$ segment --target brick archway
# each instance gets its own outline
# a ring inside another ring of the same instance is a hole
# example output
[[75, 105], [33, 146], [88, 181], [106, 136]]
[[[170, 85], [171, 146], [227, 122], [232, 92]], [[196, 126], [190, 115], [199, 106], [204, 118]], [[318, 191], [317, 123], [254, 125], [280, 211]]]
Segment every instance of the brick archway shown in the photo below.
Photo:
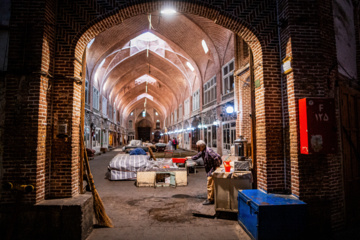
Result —
[[[251, 48], [254, 58], [254, 75], [256, 80], [260, 83], [260, 87], [255, 90], [256, 100], [256, 116], [257, 127], [256, 131], [257, 141], [257, 156], [258, 168], [257, 172], [258, 178], [258, 187], [265, 190], [270, 191], [283, 188], [280, 172], [272, 173], [267, 166], [273, 164], [272, 167], [282, 168], [282, 162], [277, 161], [281, 156], [281, 152], [277, 154], [276, 150], [269, 150], [270, 143], [281, 147], [281, 127], [279, 123], [273, 123], [266, 119], [281, 118], [281, 112], [271, 111], [272, 105], [267, 106], [265, 93], [266, 85], [270, 86], [279, 85], [278, 80], [273, 78], [264, 79], [264, 66], [269, 73], [280, 72], [279, 68], [276, 68], [278, 55], [274, 48], [264, 52], [263, 49], [267, 44], [260, 34], [248, 23], [242, 20], [233, 18], [231, 15], [200, 4], [184, 2], [165, 2], [159, 1], [150, 3], [140, 3], [117, 9], [102, 16], [91, 22], [75, 36], [71, 45], [69, 54], [73, 56], [73, 64], [68, 71], [73, 73], [70, 77], [77, 79], [81, 79], [82, 64], [81, 59], [88, 42], [102, 32], [118, 24], [121, 24], [124, 20], [138, 15], [160, 10], [164, 6], [172, 6], [177, 12], [197, 15], [211, 20], [215, 23], [234, 32], [246, 41]], [[279, 88], [270, 91], [268, 96], [274, 99], [280, 99], [280, 93]], [[72, 134], [76, 136], [78, 131], [78, 127], [77, 119], [73, 119]], [[82, 87], [78, 85], [74, 85], [74, 93], [79, 93]], [[273, 176], [275, 173], [277, 181], [268, 181], [267, 179]], [[74, 109], [80, 110], [79, 106], [75, 100]], [[264, 61], [264, 53], [267, 56], [266, 64]], [[75, 146], [79, 143], [74, 142]], [[266, 110], [270, 110], [268, 114]], [[274, 107], [278, 110], [278, 107]]]
[[[305, 201], [311, 200], [315, 215], [321, 216], [327, 213], [333, 227], [338, 227], [344, 225], [343, 183], [341, 168], [343, 159], [340, 152], [336, 155], [328, 154], [321, 156], [304, 156], [299, 153], [298, 114], [298, 100], [307, 97], [333, 97], [338, 98], [336, 85], [337, 71], [334, 65], [337, 49], [335, 40], [333, 6], [331, 1], [309, 1], [305, 4], [300, 4], [296, 1], [199, 1], [192, 0], [166, 1], [104, 1], [100, 0], [82, 1], [35, 1], [25, 7], [22, 2], [12, 2], [8, 65], [8, 70], [5, 74], [5, 93], [0, 94], [0, 108], [4, 109], [4, 114], [0, 114], [0, 139], [3, 147], [0, 156], [0, 177], [2, 181], [20, 184], [31, 184], [35, 186], [35, 191], [24, 196], [20, 201], [26, 203], [37, 203], [49, 198], [73, 197], [79, 193], [79, 137], [81, 90], [82, 55], [88, 41], [101, 32], [134, 16], [161, 9], [162, 6], [173, 6], [178, 12], [196, 15], [206, 18], [232, 31], [243, 38], [250, 46], [254, 56], [256, 111], [257, 139], [258, 187], [270, 192], [280, 189], [284, 186], [284, 176], [292, 175], [286, 180], [293, 193]], [[279, 47], [287, 56], [292, 57], [291, 67], [293, 71], [286, 75], [281, 75], [280, 64], [284, 56], [279, 56]], [[0, 191], [1, 202], [15, 202], [14, 194], [9, 191]], [[67, 125], [68, 135], [67, 139], [57, 137], [58, 131], [63, 124]], [[285, 122], [282, 118], [281, 109], [281, 92], [282, 86], [285, 99]], [[284, 147], [288, 154], [286, 175], [284, 175]], [[282, 141], [282, 126], [283, 122], [285, 131], [285, 148]], [[313, 223], [322, 222], [320, 217], [315, 217]], [[281, 86], [281, 76], [285, 82]], [[338, 113], [336, 121], [341, 121]], [[355, 24], [358, 33], [359, 24]]]
[[[262, 10], [255, 14], [248, 10], [254, 6], [246, 6], [240, 3], [237, 15], [242, 14], [241, 18], [236, 18], [234, 14], [218, 8], [213, 4], [200, 4], [195, 1], [187, 1], [165, 2], [161, 1], [147, 2], [143, 0], [136, 3], [123, 4], [108, 10], [96, 11], [97, 6], [91, 6], [91, 14], [84, 10], [83, 15], [75, 12], [79, 3], [82, 8], [89, 9], [86, 3], [59, 1], [58, 7], [60, 16], [55, 16], [56, 12], [52, 5], [46, 5], [47, 9], [54, 14], [53, 18], [60, 23], [55, 27], [47, 24], [40, 41], [43, 41], [42, 50], [36, 63], [41, 67], [35, 76], [31, 75], [35, 83], [31, 85], [39, 98], [45, 96], [41, 104], [34, 104], [34, 113], [39, 119], [32, 118], [28, 121], [32, 124], [26, 125], [34, 130], [29, 138], [35, 146], [28, 146], [24, 152], [29, 151], [34, 154], [26, 157], [33, 165], [32, 170], [24, 175], [24, 179], [31, 179], [30, 183], [36, 185], [36, 192], [28, 195], [24, 201], [36, 203], [48, 198], [54, 198], [73, 197], [79, 193], [79, 170], [81, 90], [81, 82], [85, 74], [82, 69], [84, 49], [89, 41], [99, 33], [117, 24], [121, 24], [123, 20], [137, 15], [159, 10], [165, 5], [174, 7], [178, 12], [196, 15], [206, 18], [240, 36], [249, 44], [254, 56], [254, 76], [260, 87], [255, 89], [256, 101], [256, 123], [258, 176], [259, 188], [269, 191], [275, 190], [283, 187], [282, 172], [283, 164], [282, 160], [281, 143], [282, 136], [281, 117], [280, 65], [276, 33], [276, 17], [274, 3], [268, 3], [257, 6]], [[7, 102], [16, 104], [12, 97], [18, 86], [10, 87], [17, 82], [13, 80], [7, 89], [8, 93]], [[67, 124], [68, 139], [57, 138], [58, 126]], [[4, 174], [5, 181], [17, 181], [18, 176], [9, 171]], [[17, 154], [8, 154], [3, 162], [11, 164], [11, 160], [19, 158]], [[15, 144], [6, 143], [4, 149], [9, 150], [14, 149]], [[10, 106], [6, 113], [10, 116], [12, 110]], [[66, 9], [75, 9], [69, 14]], [[9, 128], [9, 136], [14, 128]], [[11, 124], [9, 119], [5, 124]], [[258, 16], [262, 21], [257, 21]], [[24, 138], [18, 137], [20, 141]]]

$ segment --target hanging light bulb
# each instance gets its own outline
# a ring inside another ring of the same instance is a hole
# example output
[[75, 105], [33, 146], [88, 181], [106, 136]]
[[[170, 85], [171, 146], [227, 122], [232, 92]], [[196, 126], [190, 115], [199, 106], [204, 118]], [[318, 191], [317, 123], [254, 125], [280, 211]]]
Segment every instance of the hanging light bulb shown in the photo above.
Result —
[[232, 106], [228, 106], [226, 109], [226, 112], [229, 113], [229, 114], [234, 112], [234, 108]]

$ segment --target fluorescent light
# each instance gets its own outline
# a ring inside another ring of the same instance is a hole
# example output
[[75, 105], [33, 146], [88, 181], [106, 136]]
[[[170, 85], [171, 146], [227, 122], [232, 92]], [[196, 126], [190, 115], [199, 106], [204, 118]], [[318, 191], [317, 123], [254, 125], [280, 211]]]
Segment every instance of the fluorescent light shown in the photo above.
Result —
[[209, 50], [205, 41], [206, 40], [202, 40], [202, 46], [204, 50], [205, 54], [209, 51]]
[[229, 106], [226, 108], [226, 112], [229, 113], [233, 113], [234, 112], [234, 108], [231, 106]]
[[159, 113], [155, 112], [155, 115], [158, 116], [158, 114]]
[[188, 67], [189, 67], [191, 71], [194, 71], [195, 70], [191, 63], [189, 62], [186, 63]]
[[177, 12], [173, 9], [165, 9], [161, 10], [161, 12], [162, 14], [171, 15], [176, 13]]

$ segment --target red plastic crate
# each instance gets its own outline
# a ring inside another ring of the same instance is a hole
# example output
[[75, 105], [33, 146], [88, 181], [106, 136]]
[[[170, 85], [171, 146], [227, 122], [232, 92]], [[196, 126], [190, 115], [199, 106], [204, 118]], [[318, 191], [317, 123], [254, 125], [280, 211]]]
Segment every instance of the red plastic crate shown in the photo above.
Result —
[[172, 162], [175, 163], [180, 163], [184, 164], [186, 160], [186, 158], [172, 158]]

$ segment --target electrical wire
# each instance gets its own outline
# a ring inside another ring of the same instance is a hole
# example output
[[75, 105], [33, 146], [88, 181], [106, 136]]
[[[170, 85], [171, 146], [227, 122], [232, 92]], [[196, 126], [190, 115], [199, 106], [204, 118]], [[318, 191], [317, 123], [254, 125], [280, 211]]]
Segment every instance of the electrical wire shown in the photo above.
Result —
[[149, 30], [153, 30], [151, 29], [156, 30], [153, 26], [151, 22], [151, 15], [150, 13], [148, 17], [149, 25]]

